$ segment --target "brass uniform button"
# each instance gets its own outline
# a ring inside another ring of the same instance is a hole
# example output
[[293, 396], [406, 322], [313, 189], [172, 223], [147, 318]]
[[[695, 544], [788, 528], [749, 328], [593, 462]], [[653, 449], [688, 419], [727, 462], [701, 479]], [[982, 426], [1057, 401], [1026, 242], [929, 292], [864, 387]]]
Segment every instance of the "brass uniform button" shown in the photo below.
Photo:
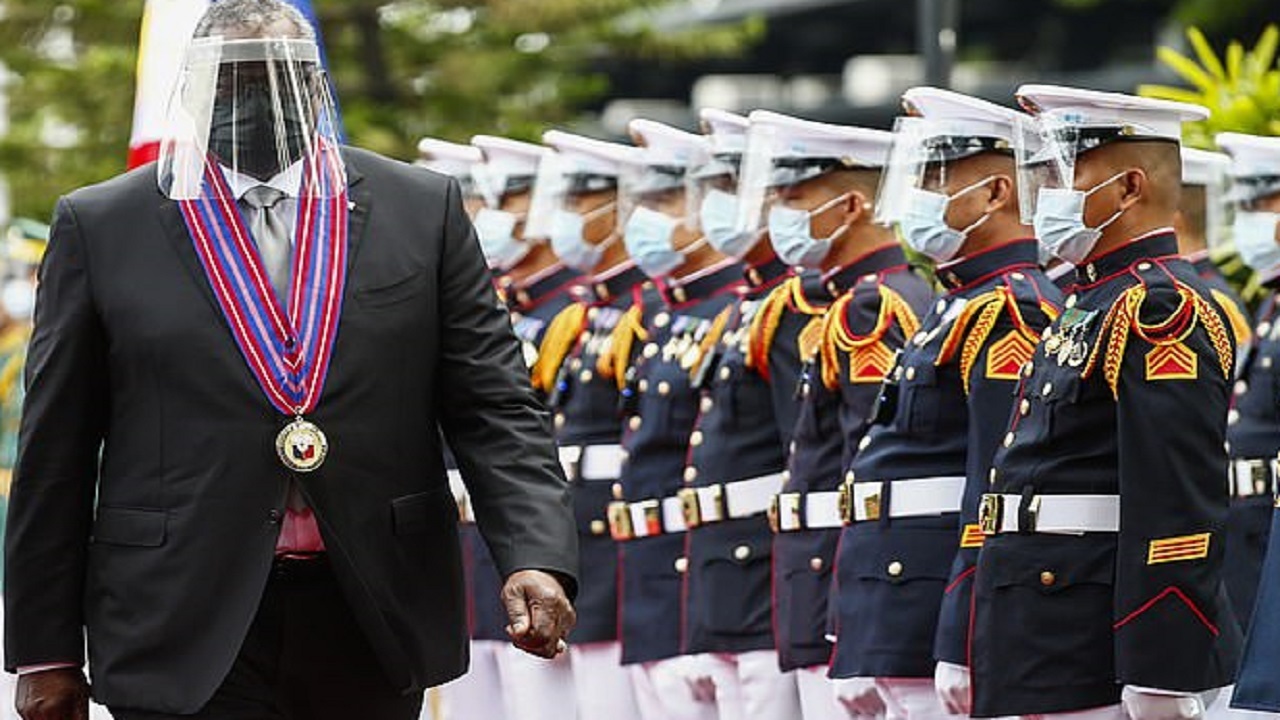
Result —
[[1040, 582], [1042, 586], [1049, 587], [1054, 585], [1056, 581], [1056, 577], [1054, 573], [1046, 570], [1040, 573]]
[[593, 374], [591, 370], [583, 370], [579, 377], [581, 382], [585, 384], [590, 382], [592, 380]]
[[855, 482], [855, 474], [852, 470], [848, 470], [845, 475], [845, 481], [851, 483]]
[[683, 479], [686, 483], [690, 483], [697, 479], [698, 473], [697, 468], [693, 466], [689, 466], [684, 469], [683, 475]]
[[1031, 408], [1031, 404], [1029, 400], [1024, 398], [1021, 402], [1019, 408], [1020, 415], [1026, 417], [1029, 413]]
[[613, 483], [611, 487], [611, 492], [614, 499], [619, 501], [623, 499], [623, 486], [619, 483]]
[[739, 545], [733, 549], [733, 556], [735, 560], [744, 561], [750, 557], [751, 553], [750, 547], [746, 545]]
[[1051, 394], [1053, 390], [1053, 386], [1051, 382], [1046, 382], [1042, 389], [1042, 395], [1047, 397]]
[[1009, 448], [1014, 443], [1015, 439], [1015, 432], [1008, 432], [1005, 436], [1002, 443], [1005, 448]]
[[858, 446], [858, 450], [865, 450], [871, 443], [871, 436], [864, 435], [860, 440]]
[[708, 413], [713, 409], [714, 405], [714, 401], [709, 397], [704, 397], [700, 402], [700, 411], [703, 413]]
[[916, 373], [916, 369], [913, 367], [908, 367], [905, 372], [905, 376], [906, 380], [911, 381], [915, 379]]
[[607, 527], [605, 521], [598, 519], [590, 521], [590, 530], [593, 535], [599, 536], [605, 534]]
[[691, 446], [696, 447], [700, 446], [703, 442], [704, 439], [702, 431], [696, 430], [691, 433], [689, 442]]
[[724, 367], [720, 369], [719, 376], [720, 380], [727, 380], [731, 378], [732, 372], [729, 367]]
[[901, 562], [895, 560], [895, 561], [890, 562], [886, 569], [887, 574], [891, 577], [900, 577], [903, 572], [903, 566]]
[[639, 416], [632, 416], [628, 422], [628, 428], [632, 431], [638, 431], [642, 424], [642, 418]]
[[688, 569], [688, 557], [680, 556], [674, 562], [674, 568], [677, 573], [685, 574]]
[[662, 328], [668, 325], [670, 321], [670, 315], [665, 312], [660, 312], [655, 316], [653, 321], [655, 326], [659, 328]]
[[645, 358], [652, 358], [657, 355], [659, 348], [657, 344], [652, 342], [645, 345], [642, 352]]
[[824, 566], [824, 562], [822, 558], [814, 556], [810, 560], [810, 567], [812, 571], [816, 572], [820, 572]]
[[1138, 264], [1137, 269], [1140, 271], [1145, 271], [1150, 270], [1152, 266], [1151, 263], [1145, 261]]
[[648, 392], [649, 386], [649, 382], [646, 378], [639, 381], [638, 386], [639, 391], [643, 393]]
[[1077, 302], [1077, 296], [1073, 294], [1067, 297], [1065, 301], [1065, 307], [1069, 309], [1074, 308]]
[[671, 390], [671, 387], [669, 383], [665, 381], [660, 381], [657, 386], [657, 390], [659, 394], [664, 396], [669, 394]]
[[1020, 272], [1011, 273], [1011, 278], [1018, 281], [1025, 280], [1026, 276]]
[[557, 413], [554, 418], [554, 424], [557, 429], [561, 428], [565, 425], [566, 421], [565, 416], [561, 413]]

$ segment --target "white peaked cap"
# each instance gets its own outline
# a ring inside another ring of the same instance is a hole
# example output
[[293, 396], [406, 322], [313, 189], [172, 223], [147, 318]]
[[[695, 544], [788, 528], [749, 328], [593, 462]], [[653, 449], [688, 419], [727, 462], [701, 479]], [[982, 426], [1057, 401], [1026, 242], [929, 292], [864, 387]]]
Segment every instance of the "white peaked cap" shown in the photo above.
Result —
[[477, 135], [472, 138], [471, 144], [482, 151], [485, 165], [509, 177], [535, 175], [544, 150], [540, 145], [499, 137], [484, 135]]
[[417, 146], [420, 158], [418, 163], [430, 170], [455, 177], [463, 177], [471, 174], [474, 165], [483, 161], [483, 155], [479, 148], [469, 145], [450, 142], [435, 138], [426, 137], [421, 139]]
[[1021, 86], [1016, 93], [1019, 102], [1027, 111], [1040, 116], [1046, 116], [1068, 125], [1083, 128], [1117, 128], [1134, 137], [1156, 138], [1180, 141], [1183, 122], [1206, 120], [1210, 111], [1200, 105], [1115, 93], [1052, 85], [1029, 84]]
[[741, 154], [745, 148], [749, 119], [745, 116], [730, 112], [713, 108], [705, 108], [700, 111], [700, 118], [704, 134], [711, 142], [711, 152], [715, 154]]
[[771, 158], [776, 159], [836, 158], [846, 161], [852, 165], [879, 168], [887, 164], [894, 136], [892, 132], [852, 126], [838, 125], [806, 120], [769, 111], [757, 110], [748, 115], [752, 127], [759, 126], [771, 130], [772, 141]]
[[617, 177], [625, 166], [639, 164], [641, 151], [635, 147], [600, 140], [557, 130], [550, 130], [543, 134], [542, 139], [545, 145], [555, 150], [561, 162], [562, 173], [566, 175], [581, 174], [588, 174]]
[[1229, 170], [1231, 165], [1230, 157], [1222, 153], [1207, 151], [1183, 146], [1181, 150], [1182, 168], [1182, 185], [1205, 185], [1214, 184], [1222, 180]]
[[1280, 176], [1280, 137], [1270, 137], [1233, 133], [1220, 133], [1215, 138], [1217, 144], [1231, 157], [1231, 176], [1239, 178]]
[[643, 147], [643, 163], [651, 166], [690, 167], [703, 161], [709, 151], [709, 144], [703, 136], [687, 132], [671, 126], [651, 120], [641, 118], [632, 120], [628, 127], [630, 134], [637, 145]]
[[935, 87], [913, 87], [902, 95], [902, 104], [907, 113], [935, 123], [950, 136], [962, 136], [992, 138], [1012, 142], [1014, 138], [1014, 124], [1023, 112], [971, 96]]

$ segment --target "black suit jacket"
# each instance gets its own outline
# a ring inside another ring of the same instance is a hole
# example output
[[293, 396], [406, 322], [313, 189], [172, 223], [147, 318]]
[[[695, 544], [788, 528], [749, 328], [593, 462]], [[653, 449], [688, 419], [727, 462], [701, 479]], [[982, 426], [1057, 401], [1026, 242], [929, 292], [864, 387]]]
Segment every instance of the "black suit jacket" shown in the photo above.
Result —
[[[274, 438], [286, 420], [269, 405], [246, 365], [217, 306], [175, 203], [158, 193], [154, 164], [70, 195], [59, 202], [41, 280], [27, 374], [28, 388], [6, 540], [6, 667], [82, 659], [86, 630], [95, 697], [104, 704], [180, 714], [194, 712], [208, 700], [231, 666], [257, 608], [270, 570], [290, 476], [275, 455]], [[475, 511], [501, 572], [542, 568], [571, 579], [576, 571], [576, 541], [567, 488], [553, 445], [548, 413], [529, 387], [527, 370], [452, 180], [363, 151], [347, 150], [351, 210], [348, 282], [340, 326], [324, 394], [310, 418], [328, 434], [331, 453], [321, 469], [297, 479], [316, 514], [337, 578], [391, 679], [406, 692], [445, 682], [466, 670], [467, 644], [455, 506], [444, 475], [439, 426], [468, 482]]]

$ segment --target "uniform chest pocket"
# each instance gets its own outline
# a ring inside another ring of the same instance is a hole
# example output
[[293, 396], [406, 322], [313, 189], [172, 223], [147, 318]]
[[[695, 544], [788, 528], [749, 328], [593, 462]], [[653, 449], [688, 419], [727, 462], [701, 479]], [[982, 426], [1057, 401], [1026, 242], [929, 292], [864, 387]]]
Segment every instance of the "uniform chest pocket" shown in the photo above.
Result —
[[938, 369], [928, 363], [908, 366], [904, 369], [900, 389], [900, 407], [906, 432], [920, 434], [937, 434], [941, 423], [942, 393], [938, 385]]

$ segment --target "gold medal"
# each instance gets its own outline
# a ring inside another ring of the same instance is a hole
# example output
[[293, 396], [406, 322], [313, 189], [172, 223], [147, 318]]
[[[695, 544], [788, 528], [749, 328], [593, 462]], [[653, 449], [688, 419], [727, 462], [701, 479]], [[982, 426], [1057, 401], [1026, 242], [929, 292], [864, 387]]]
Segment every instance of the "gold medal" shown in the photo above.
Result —
[[328, 453], [328, 441], [322, 430], [313, 423], [298, 416], [280, 431], [276, 439], [276, 449], [281, 462], [290, 470], [304, 473], [314, 471], [322, 465]]
[[1055, 355], [1061, 347], [1063, 341], [1060, 335], [1046, 335], [1044, 345], [1046, 357]]

